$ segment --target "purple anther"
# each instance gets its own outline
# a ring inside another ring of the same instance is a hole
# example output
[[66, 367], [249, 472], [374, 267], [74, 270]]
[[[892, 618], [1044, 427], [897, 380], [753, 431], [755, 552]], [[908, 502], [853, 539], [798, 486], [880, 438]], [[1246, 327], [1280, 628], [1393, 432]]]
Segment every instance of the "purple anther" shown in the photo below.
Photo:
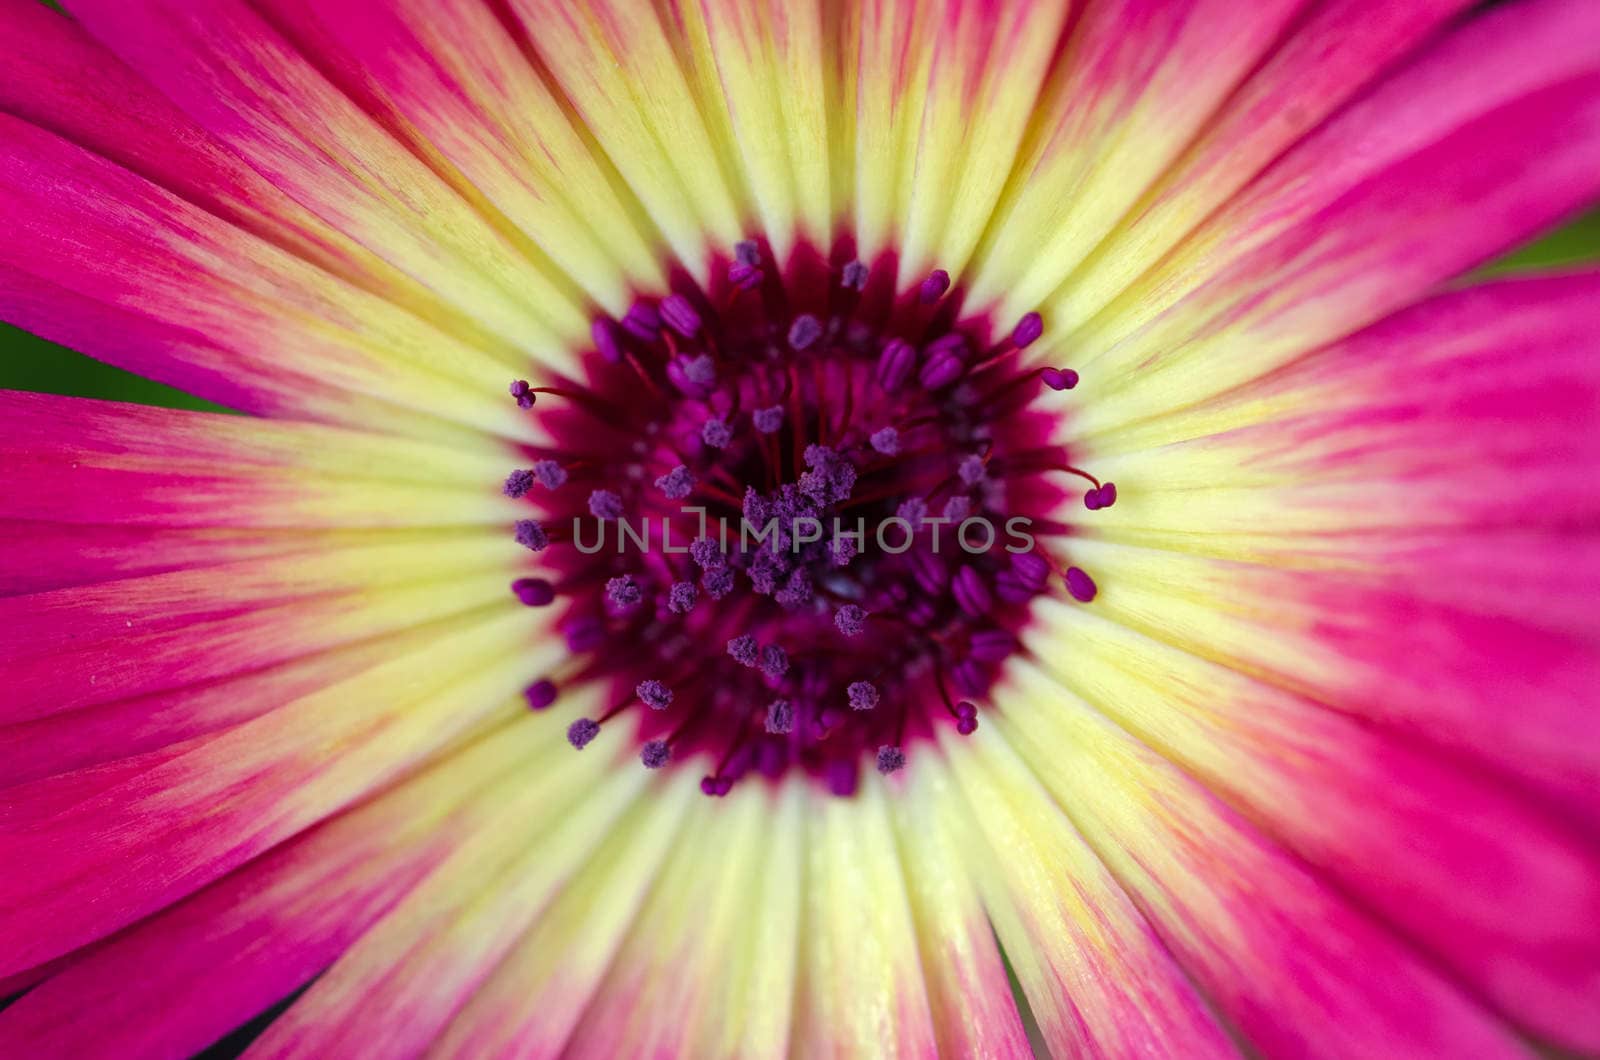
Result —
[[665, 741], [653, 740], [645, 743], [641, 748], [640, 759], [645, 768], [658, 769], [665, 765], [670, 759], [670, 747]]
[[1047, 387], [1056, 391], [1072, 390], [1078, 383], [1080, 377], [1075, 370], [1049, 367], [1040, 370], [1040, 377]]
[[773, 434], [781, 429], [784, 419], [784, 409], [780, 404], [756, 410], [752, 413], [752, 422], [758, 432], [769, 435]]
[[889, 426], [874, 432], [870, 437], [870, 444], [875, 451], [881, 454], [890, 456], [897, 455], [900, 450], [900, 441], [899, 434], [896, 428]]
[[823, 331], [822, 324], [813, 314], [803, 314], [795, 318], [789, 329], [787, 337], [791, 350], [800, 351], [808, 349], [821, 338]]
[[598, 318], [591, 324], [591, 337], [597, 352], [608, 363], [616, 364], [623, 361], [624, 353], [621, 337], [616, 326], [608, 318]]
[[600, 724], [588, 718], [581, 718], [571, 723], [567, 731], [567, 738], [572, 747], [580, 750], [587, 746], [601, 731]]
[[701, 580], [701, 586], [712, 599], [722, 599], [732, 592], [736, 585], [736, 578], [733, 570], [729, 566], [716, 569], [709, 570], [704, 573]]
[[654, 679], [648, 679], [640, 682], [636, 687], [635, 691], [642, 703], [652, 710], [665, 710], [673, 701], [674, 696], [673, 691], [662, 682]]
[[885, 392], [893, 393], [904, 387], [916, 369], [918, 357], [915, 347], [903, 339], [896, 338], [887, 343], [880, 353], [876, 368], [875, 377], [878, 384]]
[[1050, 563], [1035, 552], [1012, 553], [1010, 561], [1011, 567], [1025, 585], [1038, 589], [1044, 588], [1052, 570]]
[[919, 301], [923, 304], [931, 304], [939, 300], [949, 288], [951, 283], [949, 273], [942, 269], [935, 269], [921, 284], [918, 290]]
[[1093, 601], [1097, 594], [1097, 586], [1088, 573], [1075, 565], [1067, 569], [1064, 580], [1069, 592], [1076, 601], [1085, 603]]
[[619, 608], [632, 607], [640, 602], [643, 595], [642, 589], [628, 573], [608, 579], [606, 586], [606, 594], [611, 603]]
[[880, 774], [889, 775], [903, 768], [906, 762], [906, 756], [899, 747], [886, 745], [880, 747], [877, 754], [876, 765]]
[[959, 607], [971, 617], [982, 617], [990, 611], [993, 605], [993, 594], [983, 576], [972, 566], [963, 566], [956, 574], [952, 582], [952, 592]]
[[588, 502], [588, 507], [591, 514], [597, 518], [605, 520], [614, 520], [620, 518], [624, 511], [622, 498], [616, 492], [604, 489], [596, 489], [590, 495]]
[[630, 334], [645, 342], [652, 342], [658, 337], [662, 324], [661, 318], [656, 308], [645, 302], [640, 301], [633, 304], [625, 314], [621, 323], [622, 328]]
[[556, 700], [558, 693], [557, 685], [549, 679], [541, 679], [526, 688], [524, 694], [527, 706], [531, 710], [542, 710], [550, 706]]
[[543, 607], [553, 602], [555, 595], [554, 586], [548, 581], [541, 578], [521, 578], [512, 583], [512, 590], [521, 603], [530, 607]]
[[729, 264], [727, 271], [727, 277], [730, 285], [738, 289], [746, 291], [752, 290], [760, 286], [764, 280], [764, 271], [757, 266], [739, 261]]
[[680, 464], [655, 480], [655, 486], [670, 500], [681, 500], [690, 496], [696, 485], [696, 478], [685, 465]]
[[868, 711], [874, 709], [880, 701], [880, 692], [872, 683], [865, 681], [856, 681], [849, 684], [847, 691], [848, 702], [853, 711]]
[[855, 604], [846, 604], [838, 609], [834, 616], [834, 624], [841, 633], [848, 637], [854, 637], [860, 634], [865, 629], [867, 614], [861, 607]]
[[701, 317], [692, 304], [685, 296], [675, 293], [664, 299], [660, 306], [660, 315], [667, 325], [686, 339], [692, 339], [698, 334], [702, 326]]
[[769, 678], [780, 679], [787, 673], [790, 665], [786, 651], [780, 645], [770, 644], [761, 649], [760, 668]]
[[516, 542], [529, 550], [537, 552], [545, 549], [548, 545], [548, 538], [544, 530], [536, 520], [524, 519], [516, 522], [514, 528], [514, 534]]
[[956, 494], [947, 499], [941, 513], [943, 518], [953, 523], [960, 523], [970, 516], [972, 509], [972, 503], [971, 498], [964, 494]]
[[701, 568], [705, 570], [715, 570], [726, 566], [726, 557], [717, 541], [710, 537], [696, 539], [690, 546], [690, 557]]
[[969, 653], [972, 658], [989, 663], [1000, 662], [1010, 657], [1018, 649], [1018, 643], [1014, 635], [1005, 630], [980, 630], [969, 638]]
[[526, 409], [532, 408], [536, 402], [536, 396], [532, 391], [529, 383], [525, 380], [516, 380], [509, 385], [509, 392], [516, 401], [519, 408]]
[[535, 472], [530, 469], [518, 469], [511, 472], [504, 483], [503, 490], [504, 495], [513, 499], [520, 499], [532, 488], [536, 480]]
[[709, 447], [719, 449], [728, 446], [732, 439], [732, 430], [726, 422], [718, 417], [707, 420], [702, 426], [700, 436], [703, 443]]
[[728, 655], [741, 665], [752, 668], [757, 665], [760, 655], [758, 642], [755, 637], [747, 634], [743, 634], [730, 639], [727, 643], [726, 647]]
[[900, 503], [896, 510], [896, 517], [905, 520], [914, 531], [919, 528], [926, 517], [928, 508], [926, 501], [920, 497], [911, 497]]
[[785, 699], [777, 699], [768, 706], [765, 718], [765, 731], [771, 734], [781, 735], [790, 733], [793, 729], [794, 713], [791, 703]]
[[858, 260], [853, 260], [845, 265], [842, 269], [840, 283], [843, 288], [858, 292], [864, 289], [868, 281], [870, 273], [869, 266]]
[[668, 597], [668, 607], [671, 612], [677, 614], [686, 614], [692, 610], [697, 600], [697, 591], [693, 582], [681, 581], [673, 584], [669, 590]]
[[552, 459], [541, 459], [533, 465], [532, 471], [539, 484], [548, 490], [556, 490], [566, 483], [568, 479], [568, 473], [558, 462]]
[[926, 361], [918, 374], [918, 381], [924, 389], [931, 391], [942, 389], [956, 382], [964, 372], [965, 366], [961, 356], [952, 352], [944, 352]]
[[1022, 317], [1015, 326], [1011, 335], [1011, 344], [1018, 348], [1024, 348], [1038, 339], [1043, 333], [1042, 317], [1036, 312], [1029, 312]]

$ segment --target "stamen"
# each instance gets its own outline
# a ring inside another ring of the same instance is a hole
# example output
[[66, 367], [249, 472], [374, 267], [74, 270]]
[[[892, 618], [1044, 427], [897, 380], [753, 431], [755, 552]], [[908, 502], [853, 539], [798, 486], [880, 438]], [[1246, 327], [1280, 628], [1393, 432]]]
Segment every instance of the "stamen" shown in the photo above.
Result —
[[850, 708], [855, 711], [869, 711], [876, 707], [880, 700], [880, 693], [874, 685], [866, 681], [855, 681], [849, 685], [847, 691]]
[[637, 685], [635, 691], [641, 702], [651, 709], [659, 711], [664, 710], [672, 704], [674, 697], [674, 692], [659, 680], [650, 679], [641, 682]]
[[[1032, 603], [1061, 576], [1074, 599], [1092, 600], [1097, 590], [1087, 574], [1038, 552], [1010, 553], [1005, 538], [967, 532], [1008, 526], [1013, 516], [1038, 516], [1034, 534], [1070, 546], [1073, 527], [1046, 516], [1066, 490], [1055, 472], [1085, 478], [1084, 504], [1091, 512], [1115, 502], [1117, 488], [1063, 462], [1065, 450], [1048, 442], [1056, 414], [1034, 405], [1078, 381], [1072, 370], [1025, 365], [1017, 352], [1042, 341], [1046, 321], [1029, 312], [994, 339], [993, 321], [960, 318], [949, 272], [936, 268], [910, 292], [864, 297], [874, 270], [859, 260], [822, 268], [801, 253], [795, 275], [777, 267], [754, 238], [736, 245], [714, 292], [686, 288], [679, 273], [669, 294], [636, 299], [620, 320], [596, 317], [584, 376], [545, 387], [517, 378], [507, 390], [540, 420], [542, 443], [501, 488], [534, 509], [512, 532], [552, 575], [513, 581], [512, 594], [528, 607], [564, 603], [558, 627], [574, 660], [523, 689], [529, 711], [545, 710], [564, 686], [582, 680], [612, 681], [609, 711], [571, 724], [568, 741], [582, 749], [613, 719], [629, 729], [642, 765], [659, 770], [708, 753], [716, 764], [700, 783], [706, 795], [725, 796], [736, 783], [802, 770], [832, 793], [851, 794], [868, 759], [886, 774], [905, 768], [909, 741], [928, 738], [931, 721], [969, 735], [1005, 660], [1026, 650], [1019, 633]], [[583, 543], [615, 530], [619, 547], [594, 550]], [[621, 562], [630, 533], [641, 551]]]
[[601, 727], [597, 722], [586, 718], [580, 718], [570, 724], [567, 733], [567, 738], [572, 747], [581, 750], [594, 740], [600, 733]]
[[517, 543], [530, 550], [536, 552], [543, 551], [549, 544], [548, 538], [544, 530], [536, 520], [524, 519], [515, 522], [514, 535]]
[[522, 604], [531, 607], [543, 607], [553, 602], [556, 593], [550, 582], [542, 578], [530, 577], [518, 579], [512, 583], [512, 590]]
[[524, 690], [524, 694], [528, 708], [535, 711], [543, 710], [554, 703], [558, 695], [558, 689], [554, 682], [546, 678], [537, 681]]

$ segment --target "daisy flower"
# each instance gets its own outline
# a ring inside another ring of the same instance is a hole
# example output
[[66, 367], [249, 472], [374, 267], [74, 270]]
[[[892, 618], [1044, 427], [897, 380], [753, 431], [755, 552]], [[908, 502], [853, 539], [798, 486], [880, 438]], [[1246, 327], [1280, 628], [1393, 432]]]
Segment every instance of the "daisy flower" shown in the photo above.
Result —
[[1487, 1057], [1600, 1052], [1599, 488], [1600, 272], [1465, 282], [1459, 277], [1593, 202], [1600, 191], [1600, 7], [1591, 0], [1082, 0], [349, 0], [82, 0], [54, 9], [0, 3], [0, 318], [244, 415], [0, 393], [0, 1056], [182, 1057], [211, 1046], [263, 1056], [1170, 1056]]

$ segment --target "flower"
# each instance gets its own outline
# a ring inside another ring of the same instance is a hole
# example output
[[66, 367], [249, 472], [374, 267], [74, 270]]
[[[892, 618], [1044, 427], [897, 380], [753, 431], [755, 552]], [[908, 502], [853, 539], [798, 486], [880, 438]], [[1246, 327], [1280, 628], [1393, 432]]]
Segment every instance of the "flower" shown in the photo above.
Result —
[[[2, 394], [0, 898], [0, 1055], [190, 1055], [266, 1012], [259, 1049], [320, 1055], [1027, 1055], [1024, 1013], [1054, 1055], [1503, 1056], [1530, 1042], [1600, 1052], [1600, 744], [1595, 738], [1600, 273], [1457, 282], [1461, 275], [1593, 201], [1600, 186], [1600, 8], [1586, 0], [1092, 3], [499, 3], [89, 0], [0, 6], [10, 72], [0, 82], [0, 317], [249, 416], [178, 412], [29, 394]], [[687, 504], [777, 527], [758, 543], [681, 536]], [[649, 548], [615, 547], [645, 513]], [[1035, 547], [1007, 554], [1015, 518]]]

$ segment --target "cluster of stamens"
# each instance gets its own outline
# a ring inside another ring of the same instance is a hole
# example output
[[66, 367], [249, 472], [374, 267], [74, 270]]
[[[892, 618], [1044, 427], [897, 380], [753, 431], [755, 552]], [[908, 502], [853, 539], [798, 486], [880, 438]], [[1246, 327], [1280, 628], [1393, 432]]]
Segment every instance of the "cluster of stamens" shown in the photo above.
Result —
[[1018, 635], [1036, 596], [1059, 589], [1087, 604], [1097, 587], [1082, 568], [1059, 565], [1050, 548], [1072, 529], [1037, 513], [1054, 511], [1079, 479], [1088, 511], [1112, 506], [1117, 488], [1073, 466], [1050, 438], [1058, 415], [1038, 399], [1078, 383], [1071, 369], [1027, 367], [1019, 353], [1042, 336], [1042, 319], [1032, 312], [995, 340], [983, 320], [964, 320], [942, 269], [899, 297], [892, 289], [892, 262], [830, 264], [798, 254], [781, 277], [762, 245], [742, 242], [707, 292], [684, 280], [665, 298], [637, 301], [621, 320], [597, 319], [584, 381], [512, 382], [510, 394], [555, 439], [508, 476], [503, 491], [535, 508], [513, 531], [543, 570], [511, 585], [519, 601], [531, 607], [558, 606], [570, 661], [526, 689], [529, 708], [542, 711], [573, 683], [602, 680], [612, 696], [603, 713], [571, 723], [567, 739], [581, 750], [607, 726], [631, 718], [648, 769], [703, 754], [713, 763], [701, 790], [723, 796], [740, 777], [804, 770], [840, 795], [854, 792], [863, 759], [889, 774], [904, 766], [907, 746], [944, 723], [970, 735], [1001, 663], [1021, 648]]

